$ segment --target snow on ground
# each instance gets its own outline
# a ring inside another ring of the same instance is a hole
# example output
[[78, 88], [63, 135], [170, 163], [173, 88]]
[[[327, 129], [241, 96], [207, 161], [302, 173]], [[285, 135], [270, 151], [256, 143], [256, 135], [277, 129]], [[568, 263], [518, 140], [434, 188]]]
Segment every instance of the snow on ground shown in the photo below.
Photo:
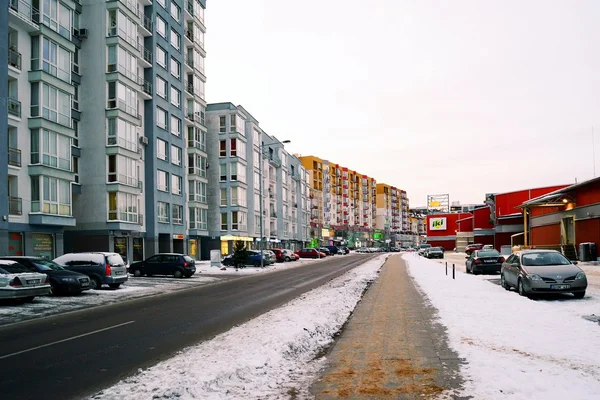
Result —
[[455, 280], [445, 274], [445, 265], [406, 253], [403, 258], [408, 261], [409, 272], [424, 293], [438, 310], [440, 321], [448, 330], [450, 345], [468, 363], [460, 370], [466, 383], [463, 394], [476, 399], [568, 399], [579, 400], [598, 398], [600, 386], [600, 326], [596, 323], [583, 319], [582, 315], [593, 313], [600, 314], [600, 290], [589, 287], [585, 299], [576, 300], [567, 295], [531, 300], [490, 282], [490, 276], [480, 275], [476, 276], [463, 274], [464, 268], [457, 272]]
[[32, 303], [22, 304], [0, 304], [0, 326], [26, 320], [90, 307], [115, 303], [146, 296], [163, 294], [196, 286], [206, 285], [224, 279], [230, 279], [236, 276], [273, 272], [281, 269], [306, 266], [323, 260], [302, 259], [294, 262], [278, 263], [261, 268], [255, 268], [251, 267], [236, 269], [232, 267], [211, 267], [209, 261], [201, 261], [196, 263], [197, 271], [191, 278], [178, 279], [164, 276], [144, 277], [134, 277], [130, 275], [128, 280], [118, 289], [111, 289], [105, 286], [100, 290], [88, 290], [74, 296], [38, 296]]
[[375, 278], [388, 255], [384, 254], [307, 293], [279, 308], [264, 314], [208, 341], [184, 350], [177, 355], [135, 375], [95, 395], [93, 399], [131, 399], [166, 398], [215, 400], [248, 398], [265, 400], [282, 398], [307, 397], [309, 384], [315, 377], [322, 364], [313, 360], [322, 350], [330, 345], [361, 297], [364, 290]]

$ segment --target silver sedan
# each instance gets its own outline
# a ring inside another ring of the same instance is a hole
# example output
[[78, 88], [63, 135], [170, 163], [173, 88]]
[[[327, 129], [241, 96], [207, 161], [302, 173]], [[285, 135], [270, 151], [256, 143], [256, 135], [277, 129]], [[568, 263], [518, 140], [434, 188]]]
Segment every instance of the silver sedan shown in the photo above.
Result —
[[506, 259], [501, 268], [501, 285], [508, 290], [514, 286], [520, 295], [527, 296], [538, 294], [565, 293], [571, 293], [577, 298], [584, 298], [587, 287], [587, 279], [583, 270], [574, 264], [559, 252], [554, 250], [537, 250], [533, 249], [516, 252]]
[[50, 293], [51, 287], [47, 274], [32, 272], [21, 264], [10, 260], [0, 260], [0, 299], [20, 299], [30, 302], [37, 296], [46, 295]]

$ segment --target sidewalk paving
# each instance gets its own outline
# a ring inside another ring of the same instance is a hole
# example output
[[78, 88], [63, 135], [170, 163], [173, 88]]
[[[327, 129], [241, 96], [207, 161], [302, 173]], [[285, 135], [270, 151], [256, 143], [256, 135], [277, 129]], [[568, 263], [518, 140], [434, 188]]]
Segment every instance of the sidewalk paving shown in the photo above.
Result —
[[319, 400], [340, 399], [399, 399], [434, 398], [444, 394], [446, 398], [460, 398], [453, 394], [463, 384], [458, 369], [463, 361], [448, 347], [445, 328], [435, 321], [435, 310], [423, 297], [408, 274], [406, 264], [399, 254], [388, 258], [380, 273], [354, 311], [340, 337], [328, 355], [328, 363], [321, 377], [311, 388], [311, 393]]

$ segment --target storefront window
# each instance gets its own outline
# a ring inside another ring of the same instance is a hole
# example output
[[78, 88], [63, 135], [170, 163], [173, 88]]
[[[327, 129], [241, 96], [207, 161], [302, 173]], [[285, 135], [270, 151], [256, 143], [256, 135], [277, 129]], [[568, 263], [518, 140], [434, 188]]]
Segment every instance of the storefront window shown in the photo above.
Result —
[[15, 256], [21, 256], [23, 255], [23, 251], [22, 246], [23, 245], [22, 234], [19, 232], [10, 232], [9, 235], [8, 251], [8, 255]]
[[114, 252], [120, 254], [125, 263], [128, 264], [127, 257], [127, 237], [114, 237]]
[[32, 255], [48, 259], [54, 259], [54, 247], [53, 236], [50, 234], [38, 234], [34, 233], [32, 236]]
[[195, 239], [190, 239], [189, 242], [189, 256], [190, 256], [196, 260], [198, 260], [198, 241]]
[[141, 238], [133, 238], [133, 260], [134, 262], [139, 261], [143, 261], [143, 239]]

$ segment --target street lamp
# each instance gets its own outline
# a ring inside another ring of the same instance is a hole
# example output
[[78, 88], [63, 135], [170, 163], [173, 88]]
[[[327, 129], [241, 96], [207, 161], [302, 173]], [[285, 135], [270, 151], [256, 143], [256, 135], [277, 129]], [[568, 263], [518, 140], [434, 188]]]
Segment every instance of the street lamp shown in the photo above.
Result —
[[260, 221], [261, 251], [261, 268], [265, 267], [264, 266], [264, 244], [265, 240], [264, 233], [264, 227], [263, 223], [264, 218], [263, 203], [263, 159], [262, 159], [264, 147], [275, 144], [286, 144], [292, 142], [289, 140], [285, 140], [280, 142], [262, 143], [262, 141], [260, 145], [259, 168], [259, 196], [260, 206], [259, 210], [260, 214]]

